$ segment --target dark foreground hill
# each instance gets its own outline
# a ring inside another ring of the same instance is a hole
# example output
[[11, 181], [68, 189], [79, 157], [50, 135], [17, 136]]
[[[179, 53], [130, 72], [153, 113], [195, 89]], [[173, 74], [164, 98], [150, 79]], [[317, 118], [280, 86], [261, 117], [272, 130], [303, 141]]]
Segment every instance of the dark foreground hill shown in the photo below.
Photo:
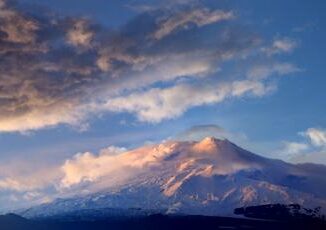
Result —
[[236, 218], [218, 217], [196, 216], [175, 216], [153, 215], [145, 217], [133, 218], [125, 218], [110, 220], [109, 218], [105, 219], [89, 221], [77, 220], [56, 220], [52, 219], [34, 220], [29, 220], [13, 214], [9, 214], [0, 216], [0, 230], [72, 230], [76, 229], [81, 230], [107, 230], [124, 230], [128, 229], [137, 230], [151, 229], [160, 230], [185, 229], [189, 230], [196, 229], [262, 229], [266, 230], [273, 229], [281, 230], [284, 229], [294, 229], [298, 230], [302, 229], [319, 230], [326, 229], [326, 225], [324, 222], [313, 220], [279, 221], [246, 219]]

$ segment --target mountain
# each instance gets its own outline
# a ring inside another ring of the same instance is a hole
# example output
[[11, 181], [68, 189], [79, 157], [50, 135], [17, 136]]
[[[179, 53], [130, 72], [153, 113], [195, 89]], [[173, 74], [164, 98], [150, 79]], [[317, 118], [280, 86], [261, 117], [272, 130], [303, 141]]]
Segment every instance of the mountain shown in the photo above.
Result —
[[117, 217], [130, 216], [146, 216], [154, 213], [217, 216], [232, 216], [235, 208], [258, 205], [278, 203], [285, 204], [298, 204], [304, 207], [312, 208], [321, 207], [324, 212], [326, 205], [326, 166], [309, 164], [290, 164], [280, 160], [268, 159], [245, 150], [227, 140], [222, 140], [208, 137], [200, 141], [183, 142], [169, 141], [156, 145], [146, 146], [114, 156], [116, 165], [109, 164], [100, 170], [115, 168], [112, 172], [91, 183], [82, 188], [91, 192], [62, 199], [57, 199], [50, 203], [36, 206], [18, 213], [23, 216], [29, 218], [38, 218], [75, 215], [84, 215], [92, 219], [92, 215]]

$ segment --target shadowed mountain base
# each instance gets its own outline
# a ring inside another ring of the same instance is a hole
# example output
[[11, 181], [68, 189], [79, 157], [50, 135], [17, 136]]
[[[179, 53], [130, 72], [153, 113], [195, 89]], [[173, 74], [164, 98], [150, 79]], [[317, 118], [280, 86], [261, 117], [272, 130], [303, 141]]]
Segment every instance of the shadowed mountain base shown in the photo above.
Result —
[[115, 230], [125, 229], [140, 230], [153, 229], [157, 230], [176, 229], [188, 229], [186, 230], [196, 229], [262, 229], [266, 230], [271, 229], [317, 229], [326, 229], [326, 225], [325, 222], [309, 220], [301, 221], [268, 221], [247, 219], [243, 219], [220, 217], [194, 216], [175, 216], [153, 215], [147, 217], [135, 218], [125, 218], [112, 220], [82, 221], [75, 220], [73, 221], [48, 220], [36, 221], [29, 220], [13, 214], [7, 214], [9, 215], [0, 216], [0, 230], [71, 230], [75, 229], [82, 230], [95, 229], [102, 230], [106, 229]]

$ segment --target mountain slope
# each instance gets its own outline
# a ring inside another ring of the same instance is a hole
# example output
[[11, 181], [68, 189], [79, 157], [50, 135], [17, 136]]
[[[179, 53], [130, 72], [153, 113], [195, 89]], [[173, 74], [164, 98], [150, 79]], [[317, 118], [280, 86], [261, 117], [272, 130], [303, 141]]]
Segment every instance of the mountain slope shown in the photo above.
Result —
[[19, 213], [26, 217], [36, 217], [53, 216], [83, 210], [101, 210], [107, 214], [119, 216], [138, 215], [146, 215], [150, 213], [216, 215], [232, 215], [234, 209], [238, 207], [274, 203], [282, 203], [287, 204], [294, 203], [313, 208], [319, 206], [326, 208], [326, 180], [321, 174], [324, 170], [323, 166], [303, 165], [292, 165], [279, 160], [267, 159], [249, 152], [226, 140], [220, 140], [209, 137], [199, 142], [168, 142], [157, 145], [147, 146], [115, 156], [116, 162], [121, 162], [114, 167], [110, 165], [104, 166], [109, 173], [95, 181], [91, 183], [85, 183], [83, 190], [93, 191], [88, 194], [57, 200], [51, 203], [34, 207]]

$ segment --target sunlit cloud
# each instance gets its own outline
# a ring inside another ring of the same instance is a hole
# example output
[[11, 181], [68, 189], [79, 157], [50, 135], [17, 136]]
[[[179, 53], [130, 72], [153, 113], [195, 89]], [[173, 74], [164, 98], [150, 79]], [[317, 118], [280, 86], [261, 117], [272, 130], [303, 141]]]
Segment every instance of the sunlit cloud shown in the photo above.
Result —
[[133, 93], [127, 96], [114, 98], [107, 101], [106, 105], [107, 109], [116, 112], [126, 112], [135, 113], [140, 121], [144, 121], [156, 123], [163, 120], [177, 117], [184, 113], [188, 108], [208, 104], [214, 104], [219, 103], [230, 97], [238, 97], [246, 95], [261, 96], [269, 92], [270, 90], [269, 86], [265, 86], [263, 83], [254, 81], [244, 80], [246, 81], [237, 81], [230, 83], [225, 83], [213, 85], [196, 85], [180, 84], [169, 88], [161, 89], [150, 89], [149, 91]]
[[212, 11], [206, 8], [201, 9], [192, 9], [188, 11], [182, 11], [170, 16], [165, 18], [159, 19], [158, 25], [158, 29], [152, 34], [155, 39], [161, 39], [174, 31], [178, 29], [187, 29], [187, 27], [191, 26], [191, 23], [199, 27], [202, 26], [214, 23], [225, 20], [228, 20], [234, 18], [234, 14], [232, 12], [228, 12], [220, 10]]
[[[17, 172], [16, 173], [14, 169], [10, 169], [11, 173], [0, 172], [3, 174], [0, 179], [0, 191], [8, 191], [25, 193], [26, 192], [36, 191], [40, 191], [50, 186], [55, 186], [59, 178], [61, 178], [62, 174], [57, 166], [47, 165], [43, 167], [45, 168], [39, 167], [33, 170], [26, 168], [21, 168], [22, 172]], [[31, 164], [33, 162], [27, 162]]]
[[311, 142], [314, 146], [319, 147], [326, 147], [326, 130], [325, 130], [318, 128], [310, 128], [305, 131], [306, 132], [301, 132], [300, 134], [310, 139]]
[[10, 43], [27, 44], [31, 44], [35, 43], [36, 39], [36, 33], [39, 28], [39, 23], [31, 18], [26, 17], [18, 12], [12, 9], [6, 7], [6, 1], [2, 0], [0, 2], [0, 17], [1, 23], [0, 27], [1, 33], [1, 40]]
[[67, 31], [67, 41], [71, 44], [75, 46], [80, 46], [89, 47], [91, 43], [92, 38], [94, 37], [94, 33], [93, 32], [89, 27], [88, 22], [85, 20], [75, 20], [73, 23], [72, 27]]
[[[23, 7], [2, 0], [0, 7], [1, 32], [0, 41], [1, 54], [0, 71], [0, 86], [2, 90], [0, 94], [0, 132], [24, 132], [62, 125], [70, 125], [83, 130], [88, 127], [88, 120], [106, 113], [126, 112], [135, 113], [139, 121], [156, 123], [181, 116], [191, 107], [216, 104], [231, 98], [238, 98], [249, 95], [262, 96], [276, 90], [276, 85], [267, 84], [264, 80], [273, 75], [284, 75], [300, 71], [296, 65], [283, 62], [259, 67], [249, 66], [248, 74], [228, 79], [223, 74], [223, 65], [239, 61], [245, 63], [265, 55], [263, 38], [241, 25], [232, 10], [212, 9], [202, 5], [187, 7], [181, 3], [176, 5], [173, 11], [164, 7], [150, 9], [141, 12], [118, 28], [107, 28], [91, 20], [80, 17], [62, 17], [31, 10], [25, 12]], [[288, 52], [296, 47], [289, 39], [274, 41], [273, 47], [284, 52]], [[198, 84], [198, 79], [211, 78]], [[135, 97], [144, 101], [137, 102]], [[181, 83], [184, 79], [188, 79], [186, 83]], [[225, 79], [221, 84], [219, 78]]]
[[[109, 175], [113, 178], [123, 177], [124, 173], [122, 167], [128, 163], [123, 161], [123, 159], [119, 155], [124, 152], [126, 152], [127, 149], [111, 146], [107, 148], [102, 150], [101, 150], [99, 155], [97, 156], [89, 152], [76, 154], [72, 159], [67, 160], [61, 168], [64, 174], [64, 178], [60, 182], [62, 187], [69, 187], [73, 185], [78, 184], [82, 182], [91, 182], [96, 180], [105, 175]], [[117, 175], [116, 171], [119, 171]]]

